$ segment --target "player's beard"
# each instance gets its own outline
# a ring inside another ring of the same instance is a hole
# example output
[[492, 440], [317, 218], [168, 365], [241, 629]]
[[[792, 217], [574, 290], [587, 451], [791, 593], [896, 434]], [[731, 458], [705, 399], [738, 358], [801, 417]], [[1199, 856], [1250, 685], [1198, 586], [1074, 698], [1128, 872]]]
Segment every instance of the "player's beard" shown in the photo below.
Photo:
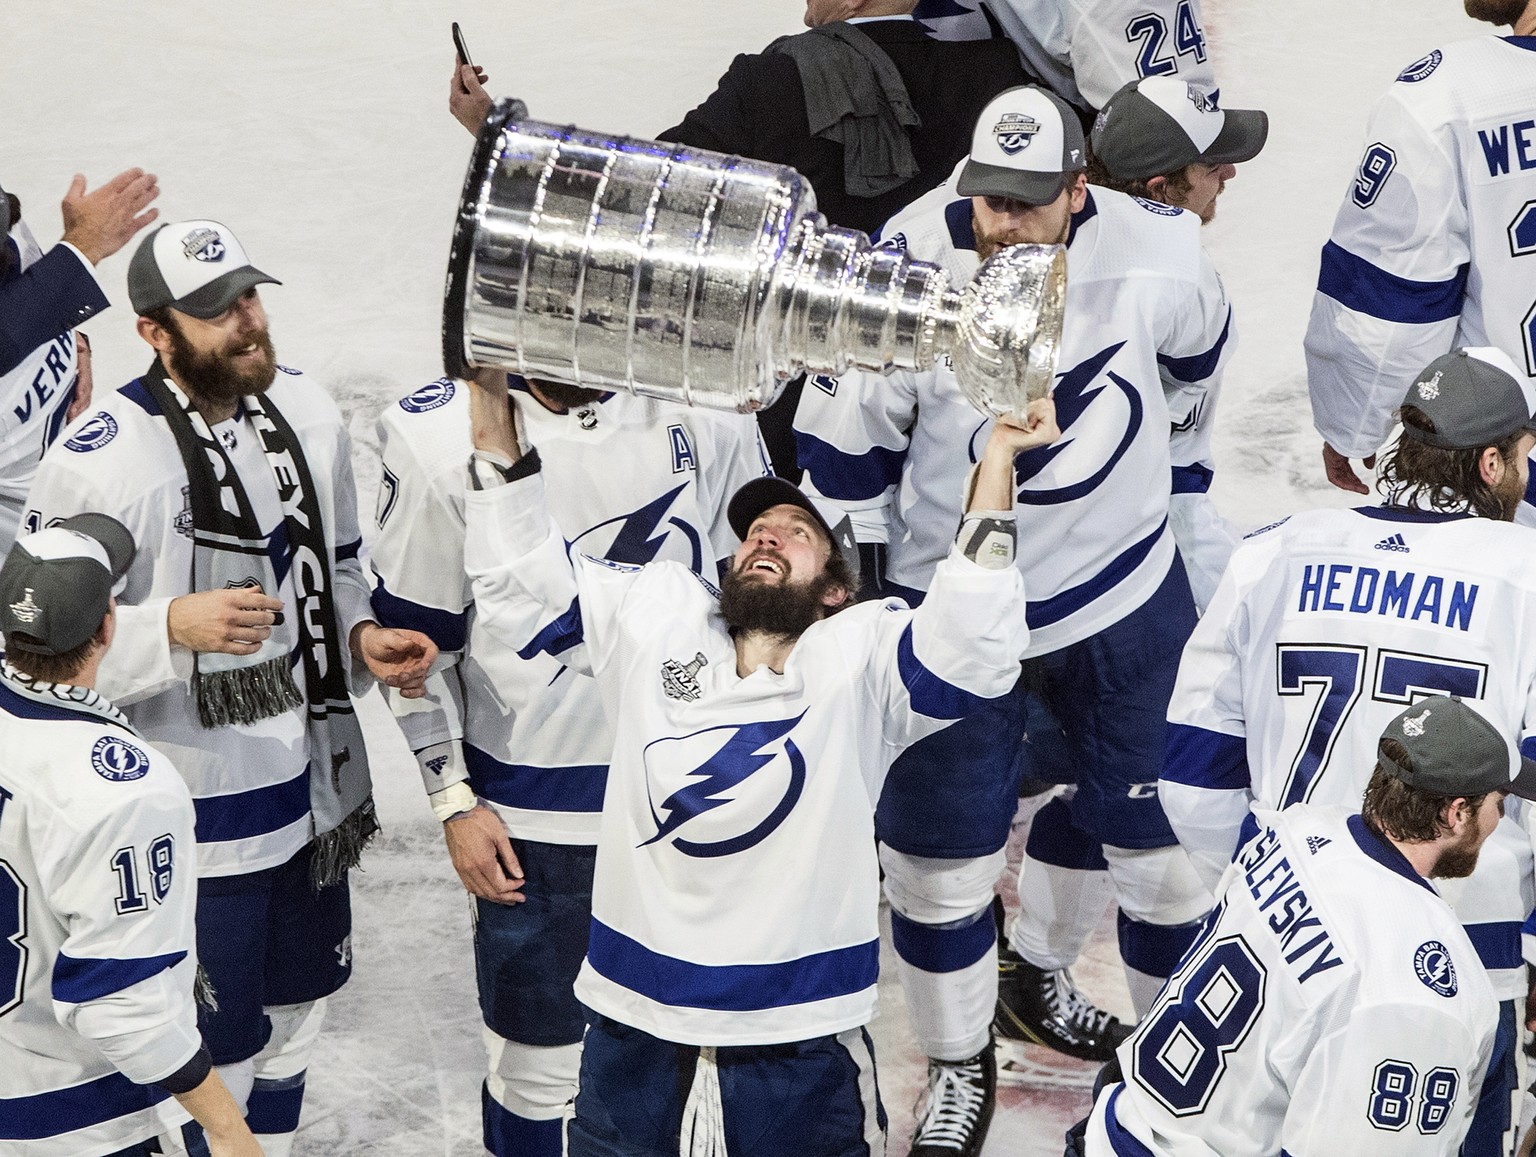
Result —
[[983, 262], [1003, 249], [1021, 244], [1065, 244], [1070, 233], [1071, 219], [1070, 211], [1064, 209], [1060, 228], [1049, 237], [1029, 236], [1018, 230], [1005, 230], [995, 234], [989, 234], [980, 229], [976, 229], [976, 250], [979, 259]]
[[1471, 876], [1478, 862], [1483, 833], [1474, 826], [1470, 826], [1459, 841], [1441, 851], [1429, 873], [1430, 879], [1462, 879]]
[[[164, 360], [175, 379], [198, 401], [224, 406], [232, 404], [243, 396], [264, 393], [275, 379], [275, 353], [268, 330], [264, 328], [253, 335], [247, 334], [227, 343], [223, 349], [205, 352], [196, 350], [174, 325], [169, 328], [171, 347]], [[259, 358], [249, 365], [241, 366], [235, 363], [233, 352], [255, 342]]]
[[[806, 585], [790, 584], [792, 576], [783, 560], [775, 556], [775, 560], [787, 568], [782, 580], [775, 584], [745, 577], [743, 567], [734, 568], [725, 575], [721, 583], [720, 611], [734, 632], [756, 632], [789, 639], [796, 638], [825, 615], [824, 595], [836, 584], [830, 575], [823, 573]], [[745, 560], [748, 565], [758, 556]]]
[[1505, 471], [1500, 481], [1491, 488], [1495, 499], [1499, 504], [1502, 520], [1513, 522], [1526, 495], [1526, 484], [1519, 476], [1517, 471], [1507, 461]]
[[1464, 7], [1467, 15], [1474, 19], [1499, 25], [1514, 26], [1523, 15], [1528, 5], [1528, 0], [1464, 0]]

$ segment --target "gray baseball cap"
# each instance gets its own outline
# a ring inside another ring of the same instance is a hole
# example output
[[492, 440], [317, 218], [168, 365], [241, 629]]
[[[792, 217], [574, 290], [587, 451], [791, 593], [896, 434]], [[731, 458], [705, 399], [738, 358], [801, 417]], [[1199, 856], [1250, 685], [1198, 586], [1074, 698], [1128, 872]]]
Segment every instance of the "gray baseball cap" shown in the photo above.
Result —
[[[53, 656], [75, 649], [91, 638], [106, 614], [114, 585], [127, 571], [136, 551], [132, 535], [120, 522], [104, 514], [84, 512], [16, 540], [0, 569], [0, 628], [9, 649]], [[30, 642], [16, 636], [29, 636]]]
[[1054, 201], [1064, 188], [1066, 176], [1086, 167], [1086, 154], [1081, 124], [1069, 105], [1053, 94], [1034, 86], [1019, 86], [1000, 93], [984, 108], [973, 129], [971, 150], [956, 184], [960, 196], [998, 196], [1032, 205], [1044, 205]]
[[1396, 739], [1408, 752], [1411, 769], [1396, 762], [1378, 744], [1378, 759], [1383, 770], [1415, 789], [1447, 797], [1475, 797], [1498, 789], [1529, 799], [1536, 799], [1536, 763], [1528, 759], [1477, 710], [1459, 697], [1433, 696], [1419, 700], [1392, 720], [1381, 739]]
[[1214, 165], [1249, 161], [1261, 151], [1267, 139], [1268, 117], [1263, 111], [1219, 108], [1215, 99], [1191, 83], [1166, 76], [1140, 78], [1123, 86], [1106, 103], [1097, 116], [1091, 135], [1094, 154], [1114, 178], [1136, 180], [1175, 172], [1194, 162]]
[[785, 479], [769, 476], [751, 480], [740, 487], [730, 499], [727, 512], [729, 524], [739, 539], [745, 540], [753, 522], [765, 511], [777, 505], [793, 505], [807, 512], [821, 529], [834, 549], [843, 556], [857, 581], [860, 577], [861, 568], [858, 548], [848, 516], [839, 512], [823, 512], [812, 498]]
[[251, 265], [242, 246], [227, 227], [212, 220], [194, 220], [163, 225], [144, 238], [133, 255], [128, 272], [128, 288], [132, 306], [139, 315], [156, 308], [169, 307], [199, 319], [210, 319], [226, 311], [242, 294], [260, 283], [282, 284]]
[[1522, 430], [1536, 431], [1536, 385], [1522, 373], [1502, 350], [1491, 347], [1466, 347], [1437, 358], [1419, 373], [1401, 403], [1421, 410], [1435, 426], [1434, 434], [1405, 423], [1402, 436], [1442, 449], [1474, 449], [1493, 445]]

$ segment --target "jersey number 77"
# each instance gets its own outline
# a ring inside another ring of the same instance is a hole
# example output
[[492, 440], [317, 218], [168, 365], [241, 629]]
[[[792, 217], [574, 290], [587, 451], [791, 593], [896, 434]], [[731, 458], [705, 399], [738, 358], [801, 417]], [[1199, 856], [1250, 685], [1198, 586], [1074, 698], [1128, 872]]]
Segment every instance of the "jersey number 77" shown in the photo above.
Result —
[[1370, 684], [1372, 700], [1405, 706], [1426, 695], [1447, 694], [1469, 699], [1482, 698], [1486, 684], [1487, 665], [1368, 646], [1324, 644], [1282, 644], [1277, 647], [1277, 693], [1281, 696], [1316, 696], [1301, 749], [1294, 755], [1279, 806], [1283, 808], [1310, 799], [1325, 770], [1336, 742], [1364, 690], [1373, 654], [1374, 666]]

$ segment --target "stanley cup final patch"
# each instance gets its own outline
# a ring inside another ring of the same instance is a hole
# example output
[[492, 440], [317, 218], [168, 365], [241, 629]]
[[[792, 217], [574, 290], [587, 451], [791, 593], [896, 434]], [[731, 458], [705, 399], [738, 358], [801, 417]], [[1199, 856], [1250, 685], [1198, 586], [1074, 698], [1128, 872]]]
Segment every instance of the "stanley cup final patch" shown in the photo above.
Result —
[[1016, 155], [1029, 145], [1041, 128], [1040, 122], [1027, 114], [1015, 113], [1004, 113], [999, 122], [993, 126], [993, 132], [999, 146], [1006, 155]]
[[700, 669], [709, 663], [703, 653], [696, 653], [695, 659], [685, 664], [673, 659], [665, 660], [660, 669], [660, 676], [664, 692], [667, 697], [688, 702], [696, 701], [703, 693], [696, 677]]
[[217, 231], [206, 227], [202, 227], [192, 231], [182, 240], [183, 253], [188, 257], [203, 262], [217, 262], [222, 260], [226, 252], [221, 236]]

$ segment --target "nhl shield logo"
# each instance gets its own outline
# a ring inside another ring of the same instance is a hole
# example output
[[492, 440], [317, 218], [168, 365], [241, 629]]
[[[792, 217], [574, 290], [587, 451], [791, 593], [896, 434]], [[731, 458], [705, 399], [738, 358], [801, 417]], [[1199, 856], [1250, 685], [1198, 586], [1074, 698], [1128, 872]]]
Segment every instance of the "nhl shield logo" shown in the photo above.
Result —
[[225, 255], [226, 249], [218, 232], [207, 228], [201, 228], [193, 231], [184, 239], [182, 245], [184, 253], [187, 257], [203, 262], [211, 263], [221, 261]]
[[670, 659], [663, 663], [660, 672], [663, 689], [667, 697], [688, 702], [696, 701], [703, 692], [696, 677], [699, 670], [709, 662], [702, 653], [696, 653], [694, 660], [686, 664]]
[[1015, 113], [1004, 113], [1000, 121], [992, 128], [999, 147], [1006, 155], [1013, 156], [1027, 148], [1042, 127], [1039, 121], [1025, 114]]

